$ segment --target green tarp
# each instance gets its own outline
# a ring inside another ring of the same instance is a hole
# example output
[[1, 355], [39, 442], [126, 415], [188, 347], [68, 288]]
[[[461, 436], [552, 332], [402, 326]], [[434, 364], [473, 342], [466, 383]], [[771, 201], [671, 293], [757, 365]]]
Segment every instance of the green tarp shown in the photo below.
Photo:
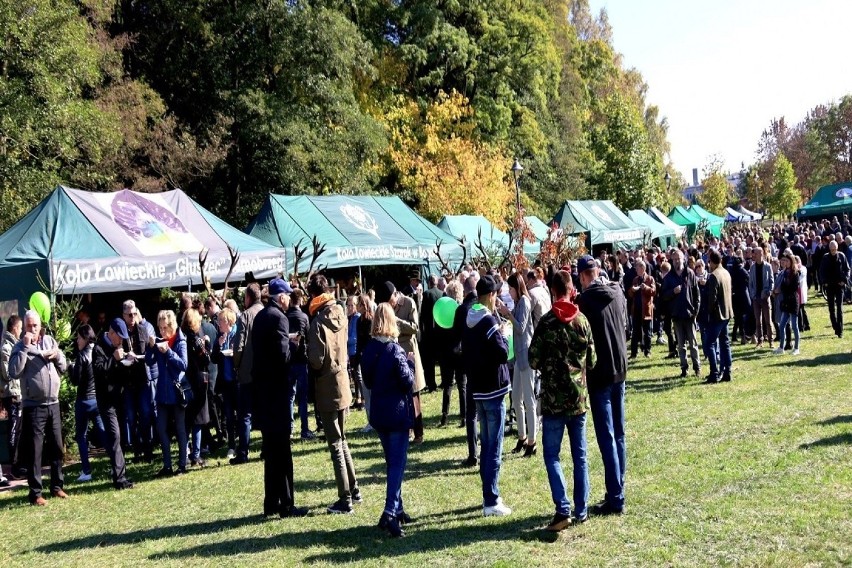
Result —
[[539, 241], [545, 241], [548, 237], [549, 226], [536, 216], [526, 216], [525, 219], [529, 228]]
[[291, 196], [269, 195], [264, 203], [258, 215], [245, 231], [269, 244], [286, 248], [286, 270], [292, 273], [294, 266], [294, 248], [297, 243], [307, 247], [306, 255], [300, 262], [299, 271], [306, 271], [312, 260], [311, 240], [315, 235], [326, 250], [317, 261], [316, 265], [334, 268], [397, 264], [437, 266], [436, 243], [441, 242], [441, 256], [448, 262], [460, 262], [462, 257], [461, 247], [453, 236], [421, 217], [396, 196]]
[[798, 209], [797, 216], [801, 219], [829, 219], [835, 215], [839, 216], [845, 213], [852, 213], [852, 182], [844, 182], [821, 187], [807, 204]]
[[571, 234], [586, 233], [587, 237], [587, 247], [591, 248], [600, 245], [609, 244], [613, 245], [613, 250], [618, 248], [625, 249], [643, 245], [646, 229], [634, 223], [609, 200], [589, 201], [565, 201], [554, 217], [554, 221], [563, 229], [570, 230]]
[[676, 230], [658, 221], [642, 210], [632, 210], [628, 212], [628, 217], [636, 224], [646, 228], [650, 231], [651, 238], [657, 240], [658, 244], [663, 248], [676, 245], [679, 237]]
[[[438, 222], [438, 227], [459, 238], [465, 237], [469, 256], [475, 256], [477, 252], [475, 245], [477, 238], [481, 234], [483, 246], [499, 251], [503, 255], [509, 242], [509, 235], [505, 232], [498, 229], [486, 218], [480, 215], [446, 215]], [[526, 242], [524, 246], [524, 254], [531, 257], [537, 255], [540, 250], [540, 242], [532, 243]]]
[[678, 238], [686, 236], [687, 232], [685, 227], [674, 222], [670, 219], [661, 211], [655, 207], [649, 207], [646, 212], [651, 218], [667, 226], [675, 231]]
[[39, 278], [53, 290], [63, 294], [79, 294], [136, 290], [201, 285], [199, 251], [209, 250], [204, 272], [212, 283], [223, 282], [230, 266], [227, 248], [229, 244], [240, 252], [240, 259], [232, 274], [240, 276], [252, 270], [258, 278], [273, 277], [283, 268], [283, 250], [253, 238], [223, 222], [178, 190], [154, 194], [145, 194], [124, 190], [107, 193], [88, 192], [60, 186], [0, 237], [0, 316], [21, 312], [32, 293], [41, 289]]
[[708, 230], [717, 237], [721, 237], [721, 231], [726, 221], [724, 217], [719, 216], [707, 211], [697, 204], [694, 204], [689, 207], [689, 212], [701, 219], [706, 220], [708, 224]]
[[694, 234], [698, 225], [701, 221], [701, 218], [681, 206], [675, 206], [669, 214], [668, 218], [675, 223], [686, 228], [689, 235]]

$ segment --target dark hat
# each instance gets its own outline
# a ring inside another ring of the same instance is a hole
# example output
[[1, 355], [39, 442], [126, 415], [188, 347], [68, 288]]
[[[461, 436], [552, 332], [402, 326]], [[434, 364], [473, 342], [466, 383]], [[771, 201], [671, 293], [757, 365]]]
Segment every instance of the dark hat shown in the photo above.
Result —
[[278, 295], [284, 293], [289, 294], [293, 291], [290, 285], [284, 280], [280, 278], [277, 278], [270, 281], [268, 285], [268, 291], [270, 296]]
[[409, 274], [409, 279], [414, 279], [421, 280], [421, 274], [419, 269], [413, 269]]
[[593, 257], [589, 255], [584, 255], [578, 259], [577, 266], [577, 270], [579, 274], [593, 268], [598, 267]]
[[375, 300], [376, 304], [385, 303], [390, 301], [391, 296], [395, 293], [396, 289], [392, 282], [387, 281], [375, 287]]
[[491, 275], [485, 275], [477, 282], [476, 287], [476, 292], [478, 296], [483, 296], [497, 291], [498, 287], [494, 279]]
[[129, 336], [126, 324], [121, 318], [114, 318], [110, 324], [110, 329], [113, 331], [123, 339], [125, 340], [129, 339]]

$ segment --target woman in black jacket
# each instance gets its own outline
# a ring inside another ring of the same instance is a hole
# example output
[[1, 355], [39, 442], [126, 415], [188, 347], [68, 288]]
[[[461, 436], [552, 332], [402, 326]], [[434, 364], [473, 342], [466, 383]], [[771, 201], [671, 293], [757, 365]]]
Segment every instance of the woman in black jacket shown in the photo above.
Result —
[[87, 431], [90, 422], [92, 424], [96, 445], [103, 447], [106, 435], [103, 422], [99, 412], [96, 400], [95, 381], [92, 360], [93, 348], [96, 341], [96, 336], [91, 326], [85, 324], [78, 327], [75, 345], [75, 362], [71, 370], [70, 377], [71, 383], [77, 387], [77, 394], [75, 404], [76, 441], [80, 455], [82, 472], [76, 481], [83, 482], [92, 480]]
[[186, 335], [188, 365], [186, 375], [192, 388], [193, 396], [187, 407], [186, 414], [187, 428], [190, 434], [190, 465], [204, 467], [205, 463], [200, 456], [202, 428], [209, 423], [208, 390], [208, 367], [210, 363], [210, 344], [201, 332], [202, 317], [198, 311], [191, 308], [184, 312], [181, 329]]

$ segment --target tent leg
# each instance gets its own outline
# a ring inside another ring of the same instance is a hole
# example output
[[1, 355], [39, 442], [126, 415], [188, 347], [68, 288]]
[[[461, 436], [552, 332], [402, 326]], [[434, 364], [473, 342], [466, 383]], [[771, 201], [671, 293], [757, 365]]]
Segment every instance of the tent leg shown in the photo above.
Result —
[[362, 273], [362, 268], [360, 264], [358, 267], [358, 277], [360, 288], [359, 293], [364, 293], [366, 290], [366, 286], [364, 285]]

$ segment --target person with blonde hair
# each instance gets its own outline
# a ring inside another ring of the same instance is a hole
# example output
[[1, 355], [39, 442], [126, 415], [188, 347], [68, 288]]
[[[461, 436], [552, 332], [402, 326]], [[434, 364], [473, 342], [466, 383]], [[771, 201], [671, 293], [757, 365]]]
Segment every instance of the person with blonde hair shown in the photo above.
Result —
[[199, 311], [193, 307], [184, 311], [181, 329], [186, 336], [187, 348], [187, 360], [188, 366], [186, 374], [192, 389], [193, 397], [187, 407], [187, 429], [190, 433], [190, 440], [191, 454], [189, 460], [192, 466], [204, 467], [205, 463], [201, 457], [201, 447], [202, 429], [210, 422], [210, 416], [207, 396], [209, 379], [208, 369], [210, 362], [210, 344], [202, 331], [202, 317]]
[[[465, 427], [467, 400], [466, 378], [460, 351], [453, 343], [453, 334], [452, 330], [438, 328], [438, 358], [441, 377], [442, 403], [442, 415], [440, 425], [444, 427], [447, 423], [453, 385], [455, 384], [458, 390], [459, 402], [460, 427]], [[445, 296], [454, 299], [460, 306], [464, 299], [462, 283], [457, 280], [453, 280], [446, 285]]]
[[[157, 321], [160, 337], [150, 336], [146, 350], [146, 364], [152, 365], [156, 364], [158, 369], [158, 379], [155, 399], [157, 404], [157, 428], [160, 439], [163, 458], [163, 466], [156, 477], [162, 477], [186, 473], [187, 453], [186, 407], [181, 394], [191, 390], [186, 374], [188, 365], [186, 336], [178, 329], [176, 314], [171, 310], [163, 310], [158, 313]], [[169, 422], [174, 424], [179, 452], [178, 470], [172, 468], [171, 439], [169, 433]]]
[[226, 435], [228, 449], [227, 454], [228, 459], [234, 458], [236, 454], [237, 424], [237, 408], [238, 400], [236, 371], [233, 359], [233, 345], [236, 332], [236, 323], [237, 315], [232, 309], [225, 307], [217, 315], [217, 337], [212, 350], [212, 359], [219, 365], [219, 376], [218, 389], [222, 398], [224, 428]]
[[413, 353], [405, 351], [397, 342], [399, 331], [394, 310], [389, 303], [380, 303], [372, 320], [371, 339], [364, 351], [361, 362], [364, 382], [371, 391], [371, 404], [367, 414], [370, 424], [379, 434], [385, 458], [387, 479], [385, 506], [378, 526], [394, 537], [405, 536], [401, 525], [412, 521], [405, 512], [402, 497], [402, 483], [407, 460], [409, 441], [408, 431], [414, 424], [414, 410], [413, 391], [415, 370]]

